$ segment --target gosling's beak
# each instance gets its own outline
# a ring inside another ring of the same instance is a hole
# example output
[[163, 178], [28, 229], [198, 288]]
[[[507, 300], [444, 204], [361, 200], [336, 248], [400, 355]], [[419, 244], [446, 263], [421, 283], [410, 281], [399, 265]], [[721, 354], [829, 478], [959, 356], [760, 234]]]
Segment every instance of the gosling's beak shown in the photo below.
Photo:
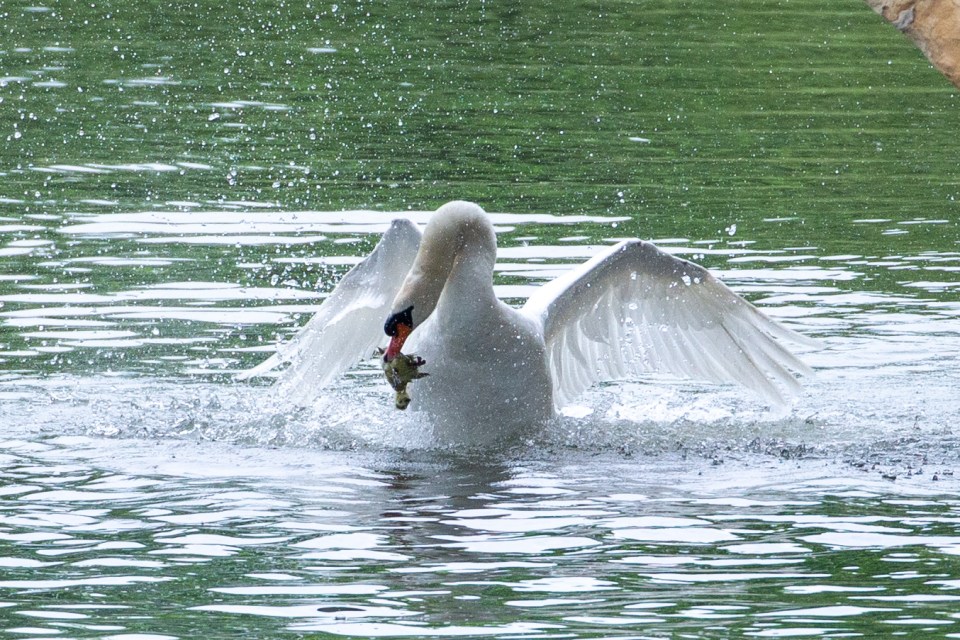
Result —
[[410, 325], [403, 323], [397, 323], [395, 326], [395, 332], [392, 337], [388, 347], [384, 354], [384, 361], [389, 362], [398, 356], [404, 343], [412, 331]]

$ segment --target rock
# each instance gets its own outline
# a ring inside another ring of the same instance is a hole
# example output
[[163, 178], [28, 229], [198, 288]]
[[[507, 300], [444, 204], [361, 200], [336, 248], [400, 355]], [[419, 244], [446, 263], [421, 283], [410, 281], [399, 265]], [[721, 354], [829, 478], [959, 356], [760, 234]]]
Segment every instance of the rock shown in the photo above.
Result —
[[917, 45], [934, 66], [960, 89], [960, 0], [865, 0], [869, 6], [907, 36]]

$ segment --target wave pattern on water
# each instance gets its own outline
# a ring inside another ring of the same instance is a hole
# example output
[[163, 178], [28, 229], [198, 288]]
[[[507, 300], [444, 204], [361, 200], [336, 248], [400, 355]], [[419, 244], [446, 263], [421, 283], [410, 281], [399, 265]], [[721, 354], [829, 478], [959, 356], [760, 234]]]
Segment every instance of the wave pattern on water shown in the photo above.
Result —
[[591, 457], [568, 456], [560, 469], [546, 460], [513, 463], [428, 456], [410, 460], [243, 448], [200, 442], [101, 441], [80, 436], [59, 436], [44, 440], [5, 440], [0, 535], [4, 549], [0, 587], [8, 630], [30, 628], [37, 634], [103, 632], [187, 637], [201, 619], [228, 634], [254, 625], [264, 634], [319, 632], [356, 637], [539, 635], [550, 632], [580, 637], [601, 629], [645, 635], [709, 632], [762, 637], [858, 633], [884, 625], [930, 633], [953, 626], [958, 583], [949, 568], [960, 546], [958, 503], [919, 486], [901, 486], [899, 496], [890, 494], [889, 483], [851, 478], [826, 486], [803, 471], [784, 473], [753, 487], [749, 498], [730, 483], [742, 470], [687, 460], [682, 475], [633, 460], [604, 459], [600, 476]]
[[[250, 208], [244, 211], [189, 210], [130, 213], [69, 214], [42, 220], [47, 226], [31, 226], [49, 237], [15, 240], [0, 248], [0, 258], [16, 259], [21, 272], [6, 274], [0, 286], [0, 318], [9, 329], [33, 324], [32, 332], [11, 332], [0, 358], [51, 355], [38, 358], [33, 370], [77, 371], [89, 360], [82, 354], [63, 356], [78, 349], [116, 346], [121, 352], [90, 352], [94, 370], [155, 371], [158, 358], [172, 374], [178, 365], [159, 353], [161, 348], [187, 358], [179, 373], [203, 370], [227, 374], [252, 365], [253, 355], [295, 330], [348, 267], [359, 261], [392, 217], [400, 215], [424, 223], [430, 212], [283, 212]], [[667, 238], [658, 241], [667, 251], [712, 265], [719, 276], [773, 315], [801, 330], [822, 335], [841, 335], [852, 330], [913, 335], [954, 331], [960, 306], [948, 299], [934, 301], [917, 295], [917, 289], [941, 295], [952, 290], [953, 255], [932, 252], [876, 261], [853, 255], [819, 257], [808, 248], [760, 251], [748, 240]], [[498, 295], [515, 303], [524, 300], [541, 282], [558, 275], [620, 239], [616, 227], [626, 219], [610, 216], [493, 213], [501, 240], [496, 285]], [[110, 344], [82, 334], [68, 335], [61, 331], [67, 324], [90, 320], [101, 320], [133, 335]], [[901, 282], [902, 294], [865, 290], [863, 284], [895, 271], [900, 276], [917, 271], [919, 279]], [[569, 226], [586, 233], [573, 242], [562, 231]], [[942, 273], [946, 281], [935, 284], [923, 273]], [[208, 269], [210, 252], [216, 259], [216, 269]], [[912, 310], [917, 323], [903, 324]]]

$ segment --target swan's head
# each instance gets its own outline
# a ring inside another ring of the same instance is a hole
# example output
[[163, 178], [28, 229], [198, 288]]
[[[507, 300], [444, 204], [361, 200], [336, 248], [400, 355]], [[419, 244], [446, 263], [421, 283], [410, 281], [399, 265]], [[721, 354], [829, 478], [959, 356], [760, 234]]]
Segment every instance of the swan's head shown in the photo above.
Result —
[[458, 258], [465, 256], [481, 258], [488, 263], [491, 274], [496, 253], [496, 236], [488, 217], [481, 207], [473, 203], [461, 201], [455, 201], [443, 205], [434, 213], [425, 229], [415, 261], [394, 301], [391, 312], [384, 325], [385, 333], [392, 338], [383, 358], [388, 362], [397, 356], [408, 336], [433, 313], [449, 276]]
[[384, 353], [384, 360], [389, 363], [400, 354], [401, 349], [407, 338], [412, 332], [414, 327], [413, 314], [414, 306], [412, 305], [405, 309], [391, 314], [385, 323], [384, 328], [385, 333], [392, 338], [387, 349]]

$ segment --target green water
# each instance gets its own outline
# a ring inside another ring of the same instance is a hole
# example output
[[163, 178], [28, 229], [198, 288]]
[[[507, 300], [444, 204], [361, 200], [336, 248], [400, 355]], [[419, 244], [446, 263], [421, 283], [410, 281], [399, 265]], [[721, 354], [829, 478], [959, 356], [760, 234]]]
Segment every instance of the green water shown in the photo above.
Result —
[[[958, 95], [911, 44], [860, 2], [799, 1], [527, 3], [466, 0], [448, 3], [334, 2], [73, 2], [0, 4], [0, 513], [0, 635], [22, 638], [415, 637], [958, 637], [957, 386], [960, 382]], [[519, 300], [543, 279], [533, 266], [577, 264], [617, 237], [642, 237], [703, 263], [764, 310], [824, 342], [825, 350], [804, 356], [818, 371], [787, 416], [774, 416], [736, 390], [642, 381], [600, 390], [582, 402], [590, 411], [551, 425], [529, 443], [476, 460], [434, 451], [416, 419], [384, 413], [384, 387], [361, 372], [331, 391], [323, 411], [294, 413], [274, 406], [264, 385], [231, 383], [231, 374], [260, 362], [304, 321], [349, 265], [370, 250], [391, 213], [430, 210], [453, 198], [474, 200], [500, 217], [497, 285], [504, 298]]]
[[[390, 3], [250, 3], [245, 7], [208, 3], [99, 3], [94, 7], [69, 3], [42, 11], [7, 3], [2, 57], [5, 194], [44, 212], [75, 209], [83, 199], [116, 200], [122, 209], [163, 206], [170, 201], [253, 201], [320, 210], [348, 207], [431, 208], [453, 194], [484, 202], [491, 211], [627, 212], [643, 226], [710, 235], [719, 222], [742, 220], [753, 232], [759, 217], [801, 216], [814, 238], [843, 228], [849, 217], [928, 216], [930, 202], [940, 202], [946, 213], [957, 191], [957, 162], [948, 132], [955, 131], [956, 94], [910, 45], [857, 3], [750, 2], [719, 10], [681, 1], [668, 7], [627, 2], [521, 6], [492, 3], [440, 3], [414, 9]], [[141, 164], [199, 163], [210, 168], [100, 175], [43, 173], [54, 165]]]

